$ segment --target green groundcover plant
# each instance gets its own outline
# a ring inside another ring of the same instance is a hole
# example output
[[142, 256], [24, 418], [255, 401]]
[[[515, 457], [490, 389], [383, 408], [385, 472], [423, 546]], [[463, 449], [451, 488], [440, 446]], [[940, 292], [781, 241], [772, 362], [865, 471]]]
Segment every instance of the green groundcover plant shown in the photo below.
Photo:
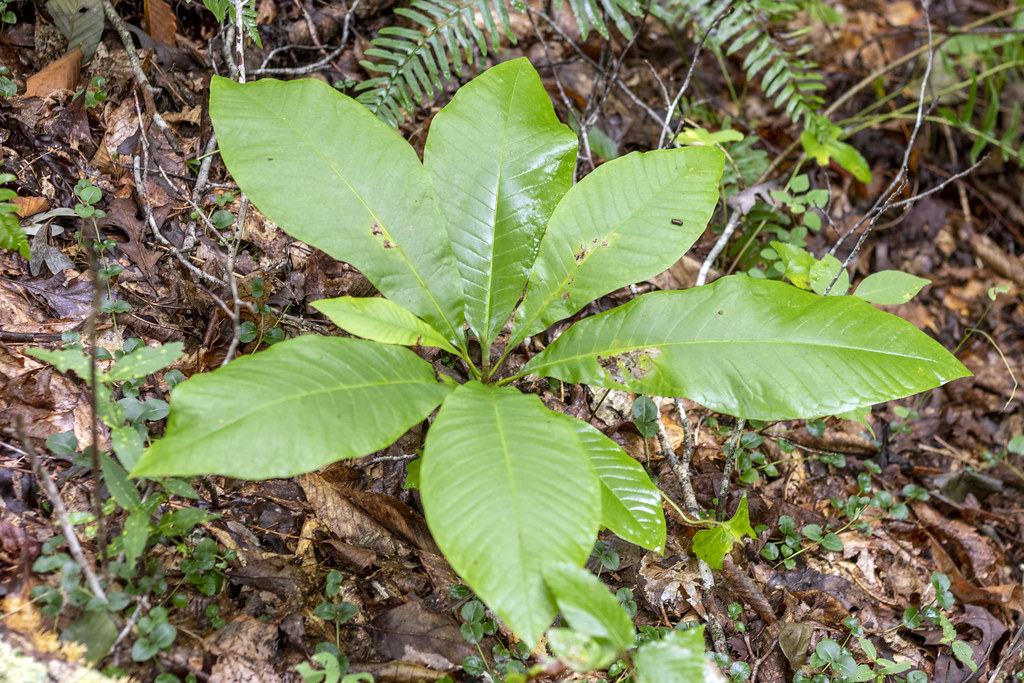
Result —
[[[526, 59], [499, 64], [463, 87], [431, 123], [422, 164], [409, 144], [357, 103], [320, 82], [265, 80], [242, 85], [215, 77], [210, 111], [225, 164], [257, 207], [290, 234], [358, 267], [385, 298], [334, 298], [313, 305], [355, 338], [301, 336], [182, 383], [173, 391], [167, 435], [145, 452], [133, 476], [219, 474], [250, 479], [290, 476], [382, 449], [437, 410], [423, 449], [419, 483], [427, 523], [451, 565], [502, 620], [532, 647], [560, 611], [573, 628], [613, 652], [632, 646], [632, 626], [614, 596], [582, 567], [602, 526], [645, 548], [663, 550], [666, 530], [658, 492], [641, 466], [593, 426], [547, 409], [540, 400], [509, 385], [528, 374], [652, 395], [687, 396], [718, 412], [766, 421], [837, 414], [925, 390], [970, 373], [946, 350], [908, 323], [852, 296], [820, 296], [780, 282], [732, 276], [692, 290], [654, 292], [573, 325], [520, 369], [502, 370], [508, 353], [519, 343], [614, 290], [654, 276], [674, 263], [703, 232], [716, 206], [723, 159], [718, 149], [699, 146], [630, 154], [603, 165], [576, 185], [571, 182], [577, 139], [557, 118], [540, 79]], [[459, 361], [470, 379], [460, 385], [407, 347], [438, 347]]]

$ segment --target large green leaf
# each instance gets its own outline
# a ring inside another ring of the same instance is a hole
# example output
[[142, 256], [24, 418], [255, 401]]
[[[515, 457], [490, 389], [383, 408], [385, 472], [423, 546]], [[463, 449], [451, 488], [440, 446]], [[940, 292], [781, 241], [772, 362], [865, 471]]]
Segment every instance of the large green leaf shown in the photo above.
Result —
[[641, 465], [622, 450], [620, 446], [591, 425], [575, 418], [558, 414], [563, 419], [572, 424], [584, 450], [590, 455], [601, 484], [601, 523], [620, 537], [632, 543], [660, 552], [664, 551], [666, 536], [666, 525], [659, 491]]
[[268, 79], [242, 85], [216, 76], [212, 79], [210, 112], [223, 159], [236, 181], [260, 210], [289, 234], [357, 267], [381, 292], [429, 322], [457, 345], [462, 345], [462, 288], [447, 232], [440, 218], [430, 178], [410, 146], [361, 105], [322, 82], [311, 80], [284, 82]]
[[333, 323], [350, 333], [371, 340], [387, 344], [414, 345], [439, 347], [451, 353], [458, 353], [435, 329], [398, 304], [384, 298], [368, 298], [338, 297], [313, 302], [312, 306], [327, 316]]
[[600, 490], [597, 476], [572, 427], [546, 408], [537, 397], [473, 382], [458, 387], [444, 402], [426, 438], [420, 476], [423, 507], [433, 536], [453, 568], [511, 629], [532, 647], [551, 623], [557, 610], [543, 580], [543, 568], [559, 562], [581, 566], [589, 556], [600, 520]]
[[577, 138], [555, 115], [549, 97], [537, 73], [524, 57], [495, 66], [460, 89], [451, 102], [433, 118], [424, 152], [424, 164], [431, 175], [452, 242], [465, 290], [467, 319], [485, 347], [490, 345], [507, 321], [526, 284], [545, 225], [559, 200], [571, 186]]
[[604, 164], [571, 189], [557, 207], [541, 242], [540, 251], [529, 280], [526, 296], [517, 314], [513, 337], [514, 343], [581, 309], [585, 304], [616, 289], [655, 276], [676, 262], [703, 232], [719, 199], [718, 185], [723, 169], [723, 153], [711, 147], [689, 147], [631, 154]]
[[570, 564], [557, 564], [545, 568], [544, 577], [554, 597], [558, 609], [573, 629], [602, 640], [607, 640], [617, 651], [625, 651], [634, 644], [635, 631], [630, 618], [617, 599], [598, 578], [586, 570]]
[[338, 459], [363, 456], [388, 445], [413, 425], [425, 418], [451, 389], [438, 383], [429, 364], [408, 349], [354, 339], [305, 336], [283, 342], [253, 356], [243, 357], [211, 373], [193, 377], [173, 389], [167, 435], [148, 449], [130, 474], [136, 476], [219, 474], [248, 479], [286, 477], [313, 470]]
[[878, 310], [856, 297], [821, 297], [778, 282], [731, 275], [706, 286], [685, 291], [653, 292], [608, 312], [577, 323], [523, 368], [524, 372], [652, 395], [688, 397], [722, 413], [763, 420], [806, 418], [835, 414], [870, 404], [910, 395], [970, 374], [947, 350], [908, 322]]
[[673, 631], [667, 634], [660, 640], [646, 643], [639, 648], [634, 658], [637, 683], [692, 683], [706, 680], [704, 673], [706, 659], [703, 625], [679, 631]]

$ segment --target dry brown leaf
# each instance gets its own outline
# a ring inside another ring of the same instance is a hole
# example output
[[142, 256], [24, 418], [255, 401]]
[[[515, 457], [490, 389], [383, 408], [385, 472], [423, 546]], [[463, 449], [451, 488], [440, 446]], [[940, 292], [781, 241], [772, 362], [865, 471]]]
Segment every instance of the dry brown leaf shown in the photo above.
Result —
[[46, 97], [58, 91], [73, 91], [77, 87], [83, 56], [81, 49], [77, 48], [63, 57], [51, 63], [35, 74], [27, 79], [25, 97]]
[[277, 10], [275, 0], [261, 0], [257, 12], [257, 23], [261, 25], [269, 25], [277, 16]]
[[202, 108], [200, 104], [196, 106], [184, 109], [179, 112], [166, 112], [161, 114], [165, 122], [169, 123], [179, 123], [183, 122], [195, 125], [200, 125], [202, 114]]
[[144, 13], [145, 31], [153, 38], [170, 46], [175, 46], [176, 28], [176, 19], [174, 14], [166, 0], [145, 0], [144, 7]]
[[353, 503], [336, 487], [317, 474], [303, 474], [296, 479], [302, 488], [311, 507], [322, 522], [339, 539], [357, 546], [372, 549], [386, 556], [396, 556], [402, 544], [390, 531]]
[[657, 608], [663, 607], [671, 613], [680, 614], [692, 607], [702, 619], [707, 615], [703, 601], [698, 572], [688, 558], [680, 556], [664, 559], [659, 553], [647, 553], [641, 561], [638, 573], [639, 583], [649, 604]]
[[908, 0], [898, 0], [894, 2], [888, 2], [883, 4], [884, 9], [883, 14], [886, 20], [893, 26], [908, 26], [917, 22], [922, 16], [921, 11], [917, 4]]
[[45, 198], [41, 197], [30, 196], [28, 197], [15, 197], [9, 201], [20, 208], [16, 213], [19, 217], [24, 218], [50, 209], [50, 204]]
[[980, 261], [1001, 276], [1009, 278], [1019, 285], [1024, 286], [1024, 265], [1020, 257], [1011, 254], [986, 235], [972, 235], [970, 239], [970, 245], [973, 252]]
[[418, 599], [413, 599], [383, 612], [374, 619], [374, 638], [377, 651], [392, 660], [415, 663], [436, 671], [449, 672], [459, 668], [466, 657], [476, 654], [476, 650], [461, 637], [458, 624], [450, 614], [439, 614], [425, 608]]
[[91, 162], [94, 167], [104, 173], [118, 178], [123, 175], [130, 177], [130, 172], [125, 169], [115, 166], [112, 160], [118, 154], [134, 154], [135, 148], [133, 142], [139, 136], [139, 120], [135, 108], [135, 104], [133, 98], [124, 98], [120, 105], [114, 110], [108, 113], [106, 131], [97, 151]]
[[916, 500], [912, 506], [913, 511], [920, 521], [964, 567], [968, 568], [975, 581], [982, 584], [990, 582], [993, 577], [993, 571], [999, 563], [1004, 561], [1002, 554], [992, 548], [991, 543], [971, 526], [958, 519], [951, 519], [942, 515], [930, 505]]

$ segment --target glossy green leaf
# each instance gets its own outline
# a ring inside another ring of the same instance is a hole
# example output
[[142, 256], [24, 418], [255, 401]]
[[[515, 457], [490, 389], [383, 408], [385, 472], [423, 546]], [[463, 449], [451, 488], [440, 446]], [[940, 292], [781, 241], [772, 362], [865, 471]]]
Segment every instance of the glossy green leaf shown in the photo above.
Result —
[[148, 541], [151, 524], [150, 517], [153, 512], [144, 505], [132, 510], [125, 520], [121, 536], [122, 547], [125, 553], [125, 562], [127, 566], [134, 567], [135, 563], [145, 550], [146, 545]]
[[31, 259], [31, 251], [25, 231], [20, 227], [18, 219], [14, 214], [15, 204], [0, 203], [0, 248], [16, 251], [25, 259]]
[[631, 620], [614, 595], [595, 575], [584, 569], [571, 564], [558, 564], [544, 568], [544, 578], [553, 596], [558, 609], [572, 629], [608, 642], [618, 651], [624, 651], [633, 646], [635, 631]]
[[105, 486], [118, 505], [127, 510], [133, 510], [138, 507], [141, 502], [140, 496], [133, 482], [128, 478], [126, 470], [117, 462], [106, 453], [100, 453], [99, 458]]
[[573, 425], [582, 447], [590, 456], [601, 483], [601, 524], [625, 540], [657, 552], [664, 552], [666, 533], [666, 524], [659, 491], [641, 465], [622, 450], [620, 446], [588, 423], [568, 416], [559, 415], [566, 421]]
[[357, 267], [384, 295], [420, 316], [458, 346], [462, 331], [462, 289], [450, 242], [437, 209], [431, 181], [411, 146], [361, 105], [322, 82], [311, 80], [285, 82], [269, 79], [243, 84], [215, 76], [212, 81], [210, 111], [223, 160], [237, 183], [263, 213], [289, 234]]
[[312, 306], [323, 313], [336, 325], [354, 335], [382, 343], [409, 346], [425, 346], [438, 347], [454, 354], [458, 353], [452, 345], [431, 326], [398, 304], [382, 298], [337, 297], [313, 302]]
[[[823, 258], [814, 262], [811, 266], [809, 272], [811, 288], [816, 294], [832, 296], [841, 296], [846, 294], [849, 289], [849, 275], [838, 259], [830, 254], [826, 254]], [[828, 290], [834, 279], [836, 283]]]
[[462, 87], [431, 123], [423, 160], [431, 176], [452, 241], [465, 292], [467, 320], [486, 348], [497, 337], [521, 297], [547, 221], [559, 200], [571, 186], [577, 138], [555, 115], [549, 97], [536, 71], [524, 57], [495, 66]]
[[729, 553], [732, 548], [734, 540], [728, 530], [720, 526], [716, 526], [711, 528], [701, 529], [696, 532], [692, 540], [692, 550], [695, 556], [705, 561], [711, 568], [719, 570], [723, 568], [724, 556]]
[[885, 305], [894, 305], [909, 302], [924, 286], [931, 284], [929, 280], [900, 271], [892, 270], [886, 270], [871, 274], [862, 281], [855, 291], [855, 295], [869, 302]]
[[90, 358], [83, 351], [76, 349], [52, 350], [36, 348], [26, 348], [25, 354], [53, 365], [57, 370], [63, 374], [71, 371], [88, 384], [90, 380]]
[[107, 381], [118, 381], [144, 377], [167, 367], [178, 360], [183, 352], [183, 344], [179, 342], [170, 342], [157, 347], [142, 346], [136, 350], [119, 358], [107, 374]]
[[812, 266], [818, 261], [814, 256], [804, 249], [784, 242], [771, 241], [770, 245], [776, 252], [785, 266], [785, 276], [797, 287], [807, 290], [811, 289], [810, 275]]
[[578, 322], [523, 368], [523, 372], [651, 395], [688, 397], [718, 412], [754, 419], [773, 420], [819, 417], [917, 393], [970, 374], [947, 350], [908, 322], [879, 310], [856, 297], [821, 297], [779, 282], [732, 276], [692, 290], [649, 293], [609, 312]]
[[110, 435], [111, 445], [121, 464], [127, 470], [132, 469], [141, 457], [144, 450], [143, 439], [136, 427], [129, 425], [110, 427]]
[[171, 411], [166, 436], [149, 448], [132, 471], [132, 476], [216, 474], [252, 479], [294, 476], [343, 458], [359, 457], [389, 445], [410, 427], [425, 418], [452, 389], [437, 382], [431, 366], [408, 349], [354, 339], [305, 336], [282, 342], [256, 355], [241, 358], [209, 374], [194, 376], [172, 390]]
[[[547, 644], [552, 654], [562, 663], [573, 670], [583, 673], [605, 668], [614, 662], [618, 654], [617, 650], [605, 639], [601, 639], [573, 629], [565, 628], [552, 628], [546, 633]], [[507, 677], [506, 681], [514, 680]]]
[[809, 120], [807, 128], [801, 133], [801, 143], [808, 156], [815, 159], [820, 166], [827, 167], [832, 159], [862, 183], [871, 183], [871, 170], [869, 164], [855, 147], [838, 139], [844, 135], [842, 128], [831, 124], [826, 117], [812, 116]]
[[711, 147], [689, 147], [631, 154], [604, 164], [573, 187], [556, 208], [541, 243], [540, 251], [529, 280], [526, 296], [516, 315], [513, 339], [517, 341], [575, 313], [593, 300], [616, 289], [655, 276], [675, 263], [704, 231], [719, 199], [718, 183], [723, 169], [723, 153]]
[[748, 504], [745, 494], [732, 518], [720, 524], [710, 528], [698, 530], [693, 537], [692, 548], [695, 555], [706, 562], [711, 568], [721, 570], [723, 566], [724, 556], [730, 552], [735, 542], [740, 540], [745, 536], [756, 538], [753, 528], [750, 526]]
[[745, 536], [752, 538], [756, 538], [756, 534], [750, 524], [748, 503], [746, 494], [744, 494], [734, 514], [730, 519], [723, 522], [722, 526], [729, 532], [733, 539], [739, 541]]
[[693, 683], [705, 680], [704, 671], [705, 659], [704, 626], [699, 626], [679, 631], [673, 631], [667, 634], [660, 640], [647, 643], [639, 648], [634, 658], [637, 683]]
[[544, 568], [561, 562], [581, 566], [590, 554], [600, 518], [600, 485], [593, 466], [568, 423], [545, 407], [537, 397], [473, 382], [458, 387], [444, 402], [426, 438], [420, 476], [422, 502], [430, 530], [452, 567], [507, 625], [532, 647], [551, 623], [557, 610], [543, 579]]

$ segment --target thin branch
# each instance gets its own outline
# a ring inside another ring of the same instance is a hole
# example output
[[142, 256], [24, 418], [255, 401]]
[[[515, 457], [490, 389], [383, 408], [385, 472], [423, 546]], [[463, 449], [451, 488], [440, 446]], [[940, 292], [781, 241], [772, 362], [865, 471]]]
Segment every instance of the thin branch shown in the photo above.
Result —
[[[663, 123], [658, 145], [658, 149], [664, 148], [666, 141], [666, 137], [670, 134], [669, 125], [679, 102], [691, 83], [695, 68], [705, 43], [710, 34], [731, 10], [731, 2], [710, 24], [695, 47], [690, 64], [683, 82], [675, 96], [669, 104]], [[680, 131], [677, 126], [676, 135]]]
[[[928, 30], [927, 55], [925, 71], [921, 83], [917, 112], [914, 126], [905, 149], [900, 171], [881, 195], [873, 208], [865, 217], [871, 216], [871, 220], [860, 235], [855, 245], [823, 293], [826, 297], [835, 285], [841, 275], [855, 260], [862, 246], [882, 215], [893, 206], [895, 199], [905, 186], [909, 177], [910, 157], [923, 123], [927, 89], [929, 85], [931, 73], [933, 67], [935, 43], [929, 13], [930, 0], [922, 0], [924, 20]], [[835, 254], [840, 245], [862, 225], [865, 219], [863, 217], [853, 228], [840, 237], [830, 250], [830, 254]]]
[[718, 493], [718, 501], [716, 514], [716, 518], [719, 522], [723, 521], [725, 509], [724, 502], [729, 488], [731, 476], [734, 468], [736, 451], [745, 425], [745, 420], [742, 418], [738, 418], [726, 452], [726, 459], [723, 469], [722, 479]]
[[147, 112], [172, 148], [177, 154], [185, 156], [173, 132], [157, 110], [153, 98], [153, 93], [161, 91], [151, 85], [139, 61], [135, 45], [129, 31], [110, 0], [102, 0], [105, 14], [119, 36], [127, 54], [135, 81], [142, 93], [146, 106]]
[[723, 231], [707, 256], [701, 264], [695, 284], [696, 287], [705, 284], [707, 275], [715, 260], [724, 249], [733, 234], [739, 225], [742, 215], [741, 211], [736, 210], [731, 215]]
[[24, 420], [22, 414], [16, 414], [16, 430], [23, 447], [27, 453], [35, 476], [50, 503], [64, 534], [70, 553], [81, 569], [94, 595], [103, 602], [107, 603], [107, 597], [99, 580], [85, 556], [73, 526], [70, 521], [66, 508], [52, 479], [49, 474], [42, 466], [40, 458], [33, 445], [25, 427]]

